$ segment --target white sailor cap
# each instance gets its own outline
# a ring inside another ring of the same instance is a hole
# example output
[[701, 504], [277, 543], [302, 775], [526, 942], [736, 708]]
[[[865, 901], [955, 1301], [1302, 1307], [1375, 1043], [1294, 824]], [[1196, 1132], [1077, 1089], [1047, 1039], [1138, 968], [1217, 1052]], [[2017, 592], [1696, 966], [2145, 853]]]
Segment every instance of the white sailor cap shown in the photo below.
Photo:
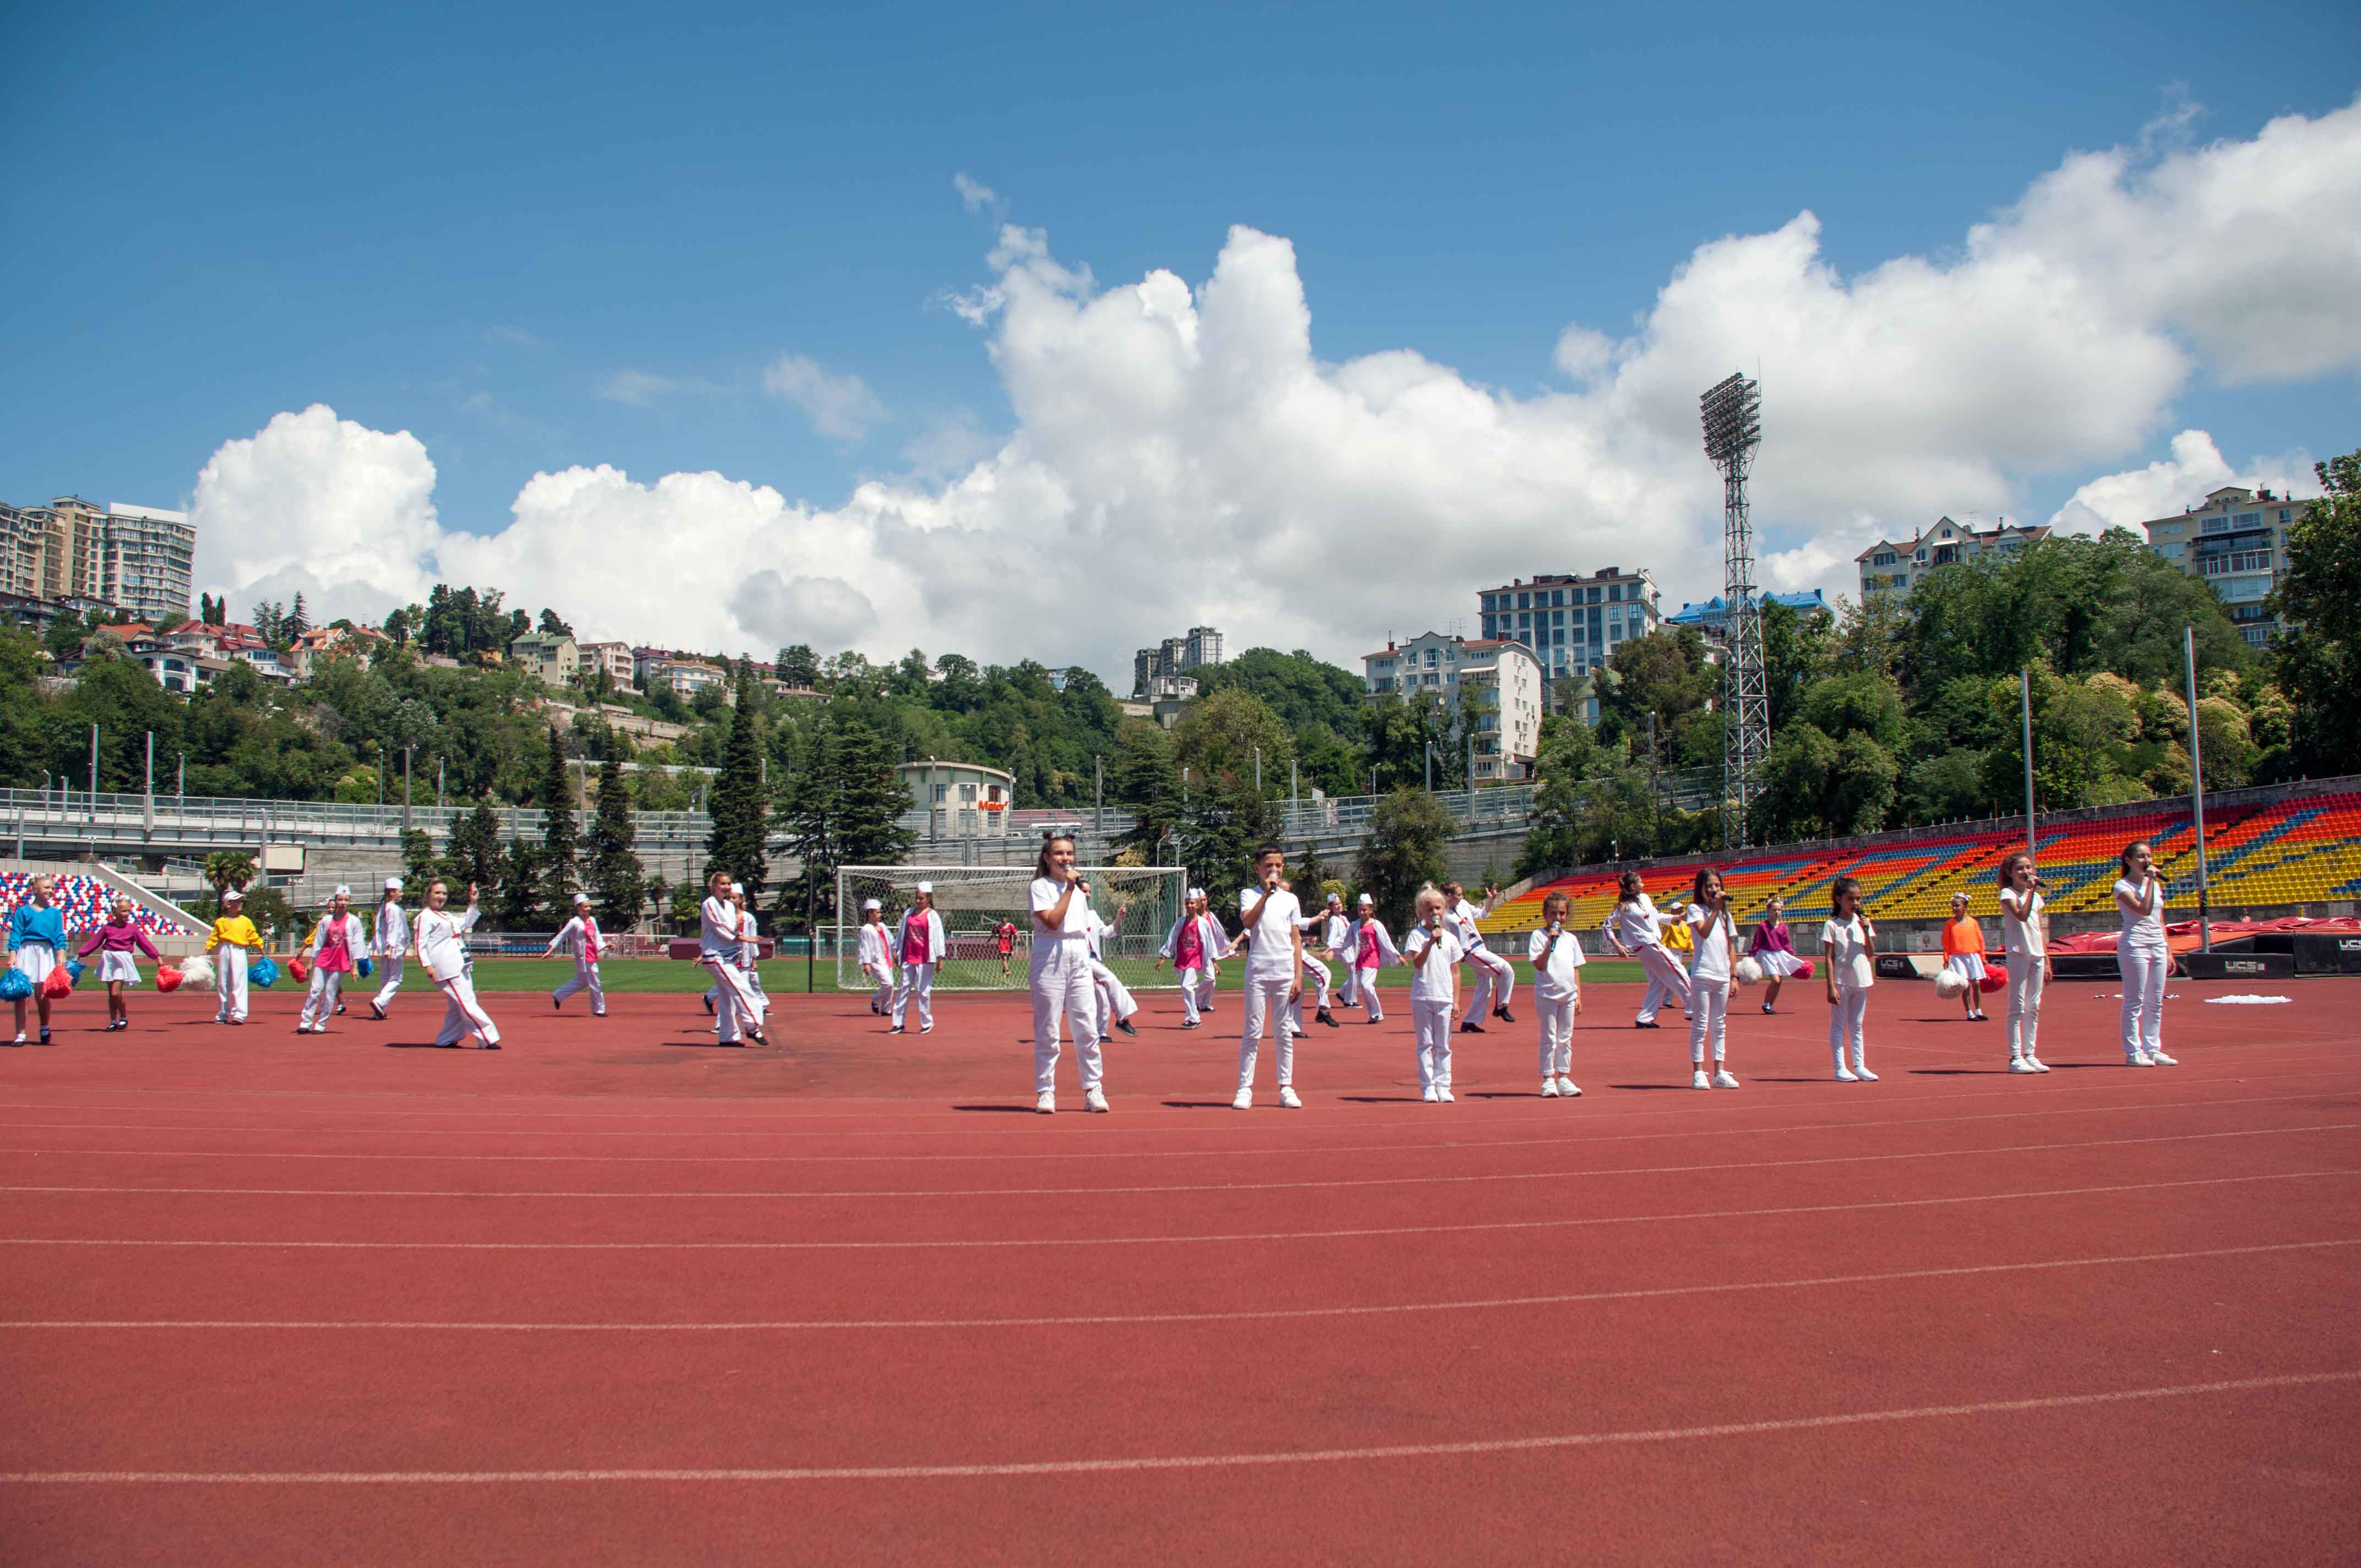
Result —
[[922, 881], [917, 884], [917, 894], [931, 895], [934, 890], [932, 883], [928, 881]]
[[573, 904], [577, 905], [587, 905], [592, 902], [590, 896], [585, 892], [577, 891], [573, 896]]
[[1373, 897], [1367, 893], [1364, 893], [1359, 895], [1358, 904], [1363, 906], [1374, 906]]
[[1204, 898], [1206, 894], [1202, 888], [1192, 887], [1188, 890], [1187, 896], [1193, 899]]
[[882, 910], [882, 902], [875, 898], [871, 898], [864, 901], [862, 906], [864, 910]]
[[224, 891], [221, 896], [223, 903], [242, 902], [243, 894], [240, 889], [233, 887]]
[[351, 891], [348, 885], [340, 883], [335, 887], [333, 897], [350, 899]]
[[403, 880], [398, 876], [390, 876], [385, 880], [384, 886], [386, 891], [398, 893], [403, 889]]

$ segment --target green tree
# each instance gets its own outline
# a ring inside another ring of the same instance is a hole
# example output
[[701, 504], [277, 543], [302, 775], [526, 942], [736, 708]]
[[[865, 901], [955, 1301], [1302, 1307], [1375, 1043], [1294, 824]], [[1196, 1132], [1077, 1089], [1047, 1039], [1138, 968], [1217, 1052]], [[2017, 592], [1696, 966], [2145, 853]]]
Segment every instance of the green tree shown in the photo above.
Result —
[[569, 912], [572, 895], [579, 885], [578, 835], [568, 767], [558, 731], [553, 722], [547, 727], [546, 755], [540, 789], [544, 816], [544, 835], [540, 861], [546, 878], [547, 908], [562, 921]]
[[205, 880], [217, 894], [231, 888], [244, 889], [252, 882], [257, 872], [257, 862], [251, 854], [242, 851], [214, 851], [207, 855], [203, 862], [203, 873]]
[[434, 877], [444, 874], [444, 861], [434, 851], [430, 836], [423, 829], [412, 828], [402, 833], [401, 842], [405, 894], [413, 900], [422, 895], [426, 885]]
[[1291, 730], [1300, 732], [1315, 723], [1339, 732], [1357, 727], [1359, 710], [1365, 702], [1363, 677], [1323, 662], [1303, 649], [1286, 653], [1260, 647], [1248, 650], [1225, 663], [1202, 667], [1194, 672], [1202, 698], [1235, 688], [1255, 694]]
[[2292, 709], [2290, 748], [2294, 767], [2316, 774], [2361, 772], [2361, 450], [2319, 464], [2315, 469], [2325, 492], [2287, 532], [2284, 572], [2272, 601], [2273, 609], [2290, 623], [2273, 651], [2276, 677]]
[[1116, 738], [1116, 753], [1107, 779], [1110, 798], [1133, 813], [1134, 826], [1118, 842], [1125, 848], [1138, 848], [1147, 861], [1154, 864], [1177, 826], [1181, 815], [1181, 794], [1170, 739], [1156, 725], [1132, 718], [1119, 728]]
[[499, 814], [488, 800], [479, 800], [473, 811], [456, 821], [446, 847], [444, 876], [460, 884], [455, 891], [464, 894], [465, 883], [475, 883], [487, 897], [499, 886], [502, 870], [501, 822]]
[[631, 814], [631, 800], [621, 767], [629, 741], [609, 730], [605, 738], [595, 813], [588, 834], [588, 883], [600, 921], [620, 930], [636, 924], [647, 892], [643, 864], [633, 850], [635, 829]]
[[1384, 797], [1372, 811], [1369, 832], [1357, 857], [1357, 870], [1362, 890], [1370, 894], [1383, 921], [1398, 931], [1409, 922], [1417, 891], [1427, 883], [1439, 883], [1446, 874], [1445, 847], [1457, 831], [1455, 823], [1433, 795], [1404, 787]]
[[1283, 792], [1294, 751], [1293, 739], [1284, 723], [1260, 697], [1246, 690], [1235, 688], [1216, 693], [1188, 710], [1173, 733], [1176, 760], [1191, 770], [1191, 776], [1215, 787], [1257, 792], [1257, 754], [1262, 795]]
[[542, 857], [521, 839], [511, 839], [500, 861], [497, 888], [490, 897], [492, 916], [502, 927], [512, 930], [531, 928], [544, 916], [544, 903]]
[[778, 678], [788, 685], [816, 689], [820, 677], [819, 661], [809, 644], [798, 643], [781, 648], [776, 655], [775, 671]]
[[721, 767], [708, 802], [712, 827], [706, 872], [725, 871], [747, 889], [750, 901], [758, 896], [767, 881], [766, 842], [771, 814], [763, 775], [763, 762], [758, 718], [746, 694], [752, 680], [741, 674], [739, 681], [739, 701], [731, 719]]

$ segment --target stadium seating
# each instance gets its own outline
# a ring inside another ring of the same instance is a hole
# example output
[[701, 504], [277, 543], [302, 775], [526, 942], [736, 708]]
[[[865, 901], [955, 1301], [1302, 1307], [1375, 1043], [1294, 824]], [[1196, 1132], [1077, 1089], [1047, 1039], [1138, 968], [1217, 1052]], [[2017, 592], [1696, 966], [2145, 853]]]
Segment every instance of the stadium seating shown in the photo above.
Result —
[[[64, 915], [70, 935], [80, 936], [104, 924], [115, 890], [97, 877], [73, 873], [52, 873], [56, 883], [56, 899]], [[29, 901], [35, 873], [20, 872], [0, 872], [0, 913]], [[151, 937], [186, 934], [181, 927], [145, 906], [134, 903], [134, 923]]]
[[[1997, 919], [1997, 865], [2025, 842], [2020, 827], [1971, 830], [1942, 829], [1844, 850], [1795, 846], [1656, 866], [1645, 872], [1648, 893], [1659, 906], [1687, 896], [1698, 864], [1719, 864], [1736, 912], [1743, 920], [1757, 917], [1773, 892], [1784, 895], [1790, 923], [1825, 919], [1830, 911], [1829, 886], [1839, 874], [1860, 879], [1867, 906], [1882, 919], [1938, 919], [1948, 915], [1953, 894], [1965, 891], [1978, 916]], [[2277, 906], [2347, 900], [2361, 896], [2361, 793], [2345, 792], [2290, 798], [2258, 806], [2227, 808], [2208, 816], [2206, 843], [2211, 900], [2216, 907]], [[2053, 913], [2086, 913], [2109, 909], [2121, 849], [2137, 838], [2150, 840], [2171, 909], [2195, 912], [2197, 839], [2185, 805], [2168, 808], [2147, 806], [2042, 829], [2036, 850]], [[1546, 894], [1564, 891], [1571, 899], [1570, 922], [1578, 928], [1596, 927], [1613, 907], [1617, 883], [1614, 872], [1592, 870], [1541, 883], [1498, 907], [1480, 923], [1488, 934], [1532, 929]]]

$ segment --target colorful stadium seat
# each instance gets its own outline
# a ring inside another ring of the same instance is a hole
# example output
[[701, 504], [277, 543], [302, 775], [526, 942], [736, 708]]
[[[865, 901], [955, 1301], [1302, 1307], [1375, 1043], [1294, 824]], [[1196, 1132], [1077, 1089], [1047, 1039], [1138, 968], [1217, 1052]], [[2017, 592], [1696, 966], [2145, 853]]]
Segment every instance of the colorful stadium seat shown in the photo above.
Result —
[[[57, 902], [62, 909], [70, 935], [83, 935], [103, 924], [115, 891], [98, 877], [73, 873], [51, 873], [56, 883]], [[35, 873], [20, 872], [0, 872], [0, 914], [29, 901]], [[188, 930], [144, 905], [134, 903], [134, 923], [151, 937], [186, 935]]]

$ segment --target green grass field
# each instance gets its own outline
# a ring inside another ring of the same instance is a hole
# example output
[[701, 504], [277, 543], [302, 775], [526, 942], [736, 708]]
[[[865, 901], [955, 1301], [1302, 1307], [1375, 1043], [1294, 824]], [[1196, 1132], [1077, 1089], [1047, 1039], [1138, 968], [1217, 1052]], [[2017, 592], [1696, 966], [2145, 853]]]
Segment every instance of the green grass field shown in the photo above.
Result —
[[[664, 992], [697, 993], [712, 982], [701, 967], [679, 959], [609, 960], [601, 965], [602, 988], [612, 993]], [[551, 990], [571, 975], [574, 967], [568, 959], [484, 959], [474, 965], [474, 983], [479, 992], [497, 993]], [[796, 959], [766, 961], [759, 967], [763, 986], [769, 993], [789, 993], [806, 991], [806, 961]], [[1638, 963], [1614, 959], [1592, 959], [1581, 972], [1592, 982], [1638, 981], [1644, 978]], [[1172, 985], [1172, 970], [1153, 969], [1149, 961], [1123, 959], [1112, 966], [1128, 986]], [[406, 966], [403, 991], [423, 992], [434, 989], [421, 966]], [[813, 971], [818, 992], [835, 991], [833, 960], [822, 960]], [[1218, 986], [1223, 992], [1235, 992], [1244, 970], [1241, 961], [1224, 964]], [[1380, 972], [1380, 986], [1390, 991], [1409, 985], [1409, 970], [1395, 967]], [[1024, 990], [1026, 970], [1021, 961], [1014, 967], [1008, 990]], [[1518, 981], [1521, 993], [1532, 980], [1529, 966], [1518, 965]], [[347, 998], [375, 982], [358, 981], [346, 989]]]

